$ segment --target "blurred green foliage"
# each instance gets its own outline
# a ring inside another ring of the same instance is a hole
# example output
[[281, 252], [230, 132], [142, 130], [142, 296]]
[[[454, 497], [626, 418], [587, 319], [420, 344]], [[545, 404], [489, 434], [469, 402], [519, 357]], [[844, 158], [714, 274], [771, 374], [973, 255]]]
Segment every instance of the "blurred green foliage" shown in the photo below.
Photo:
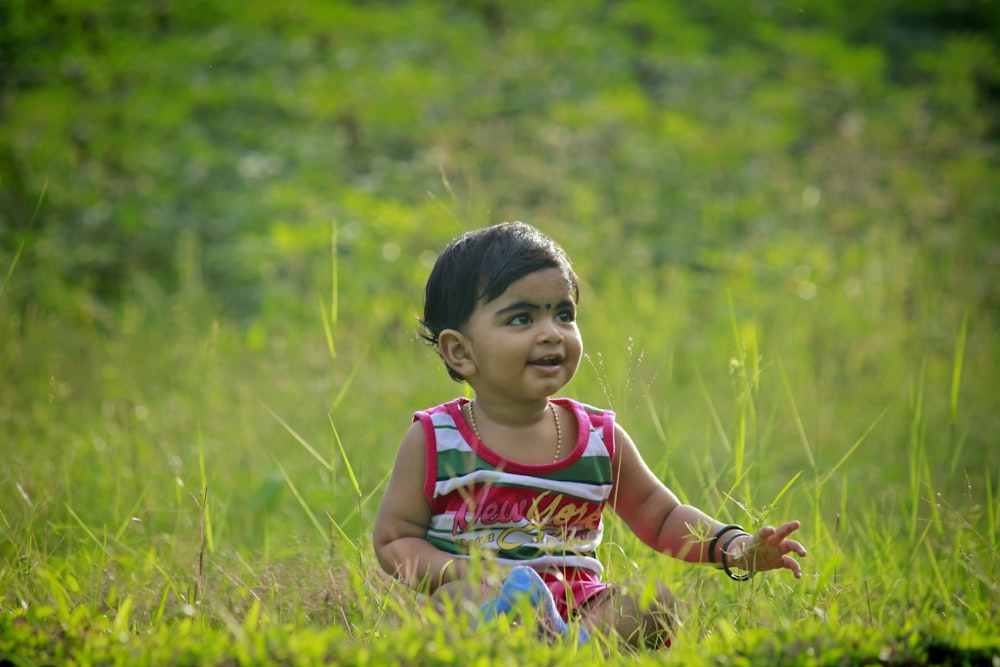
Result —
[[[179, 0], [144, 3], [10, 0], [1, 10], [0, 248], [9, 253], [26, 243], [15, 301], [65, 309], [85, 295], [106, 306], [145, 288], [171, 292], [178, 287], [177, 239], [189, 234], [200, 251], [196, 261], [212, 294], [235, 316], [253, 318], [269, 298], [293, 302], [320, 279], [331, 219], [341, 222], [340, 240], [358, 282], [380, 292], [415, 280], [408, 258], [432, 251], [462, 228], [521, 217], [569, 241], [591, 280], [605, 279], [608, 260], [662, 277], [673, 269], [752, 276], [789, 274], [799, 264], [838, 287], [864, 280], [864, 259], [897, 242], [916, 253], [945, 256], [945, 263], [921, 257], [927, 281], [953, 283], [974, 303], [997, 307], [997, 158], [1000, 10], [990, 1], [622, 2], [291, 2], [274, 4]], [[47, 196], [37, 226], [26, 228], [45, 184]]]

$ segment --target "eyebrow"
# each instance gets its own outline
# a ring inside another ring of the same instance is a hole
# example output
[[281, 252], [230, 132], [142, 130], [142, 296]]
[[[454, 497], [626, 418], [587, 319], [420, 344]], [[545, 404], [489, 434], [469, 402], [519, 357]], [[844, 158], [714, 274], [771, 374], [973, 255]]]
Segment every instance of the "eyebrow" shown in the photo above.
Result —
[[[495, 312], [495, 316], [502, 316], [515, 311], [528, 310], [541, 310], [541, 305], [532, 302], [520, 301], [505, 307]], [[555, 304], [554, 309], [559, 309], [567, 307], [571, 307], [574, 305], [572, 300], [567, 299]]]

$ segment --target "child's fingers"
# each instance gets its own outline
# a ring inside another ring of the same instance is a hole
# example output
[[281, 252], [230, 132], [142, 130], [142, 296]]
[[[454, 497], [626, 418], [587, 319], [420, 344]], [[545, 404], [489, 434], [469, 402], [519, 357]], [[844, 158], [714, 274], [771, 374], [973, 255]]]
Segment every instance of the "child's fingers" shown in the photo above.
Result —
[[775, 534], [776, 530], [773, 526], [768, 525], [759, 529], [757, 536], [757, 542], [763, 543], [769, 541], [771, 537]]
[[763, 570], [778, 568], [789, 569], [796, 578], [801, 578], [801, 566], [791, 553], [803, 558], [807, 553], [805, 547], [798, 541], [786, 538], [801, 526], [800, 521], [792, 521], [780, 525], [776, 528], [772, 526], [765, 526], [759, 529], [756, 538], [757, 560], [757, 568]]
[[793, 521], [787, 522], [775, 529], [775, 534], [778, 540], [782, 540], [792, 533], [800, 528], [801, 524], [797, 519]]
[[800, 543], [795, 540], [786, 540], [782, 543], [782, 547], [787, 551], [795, 553], [801, 557], [805, 557], [807, 554], [805, 547]]
[[763, 527], [758, 531], [757, 538], [757, 542], [769, 542], [776, 545], [781, 543], [785, 538], [800, 527], [801, 523], [796, 520], [782, 524], [776, 528], [769, 525]]
[[801, 578], [802, 574], [801, 567], [797, 560], [787, 555], [782, 557], [781, 562], [783, 567], [791, 570], [795, 578]]

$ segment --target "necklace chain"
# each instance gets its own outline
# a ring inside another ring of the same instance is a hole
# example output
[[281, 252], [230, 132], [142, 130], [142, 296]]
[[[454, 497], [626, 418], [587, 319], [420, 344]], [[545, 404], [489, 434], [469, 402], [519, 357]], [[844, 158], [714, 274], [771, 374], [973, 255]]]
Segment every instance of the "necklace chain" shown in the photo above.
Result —
[[[562, 442], [562, 434], [560, 421], [554, 405], [548, 401], [547, 407], [553, 416], [557, 438], [557, 445], [554, 457], [552, 463], [558, 462], [561, 452]], [[477, 439], [483, 442], [479, 432], [474, 413], [474, 402], [469, 402], [469, 422]]]

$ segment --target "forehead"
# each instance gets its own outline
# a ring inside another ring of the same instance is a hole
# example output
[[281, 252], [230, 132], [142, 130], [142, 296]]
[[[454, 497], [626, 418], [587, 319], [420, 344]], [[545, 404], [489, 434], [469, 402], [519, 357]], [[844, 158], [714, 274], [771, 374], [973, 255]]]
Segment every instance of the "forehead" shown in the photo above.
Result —
[[504, 292], [490, 303], [498, 303], [503, 301], [516, 300], [558, 302], [566, 301], [575, 302], [572, 282], [561, 268], [546, 268], [528, 274], [510, 284]]

